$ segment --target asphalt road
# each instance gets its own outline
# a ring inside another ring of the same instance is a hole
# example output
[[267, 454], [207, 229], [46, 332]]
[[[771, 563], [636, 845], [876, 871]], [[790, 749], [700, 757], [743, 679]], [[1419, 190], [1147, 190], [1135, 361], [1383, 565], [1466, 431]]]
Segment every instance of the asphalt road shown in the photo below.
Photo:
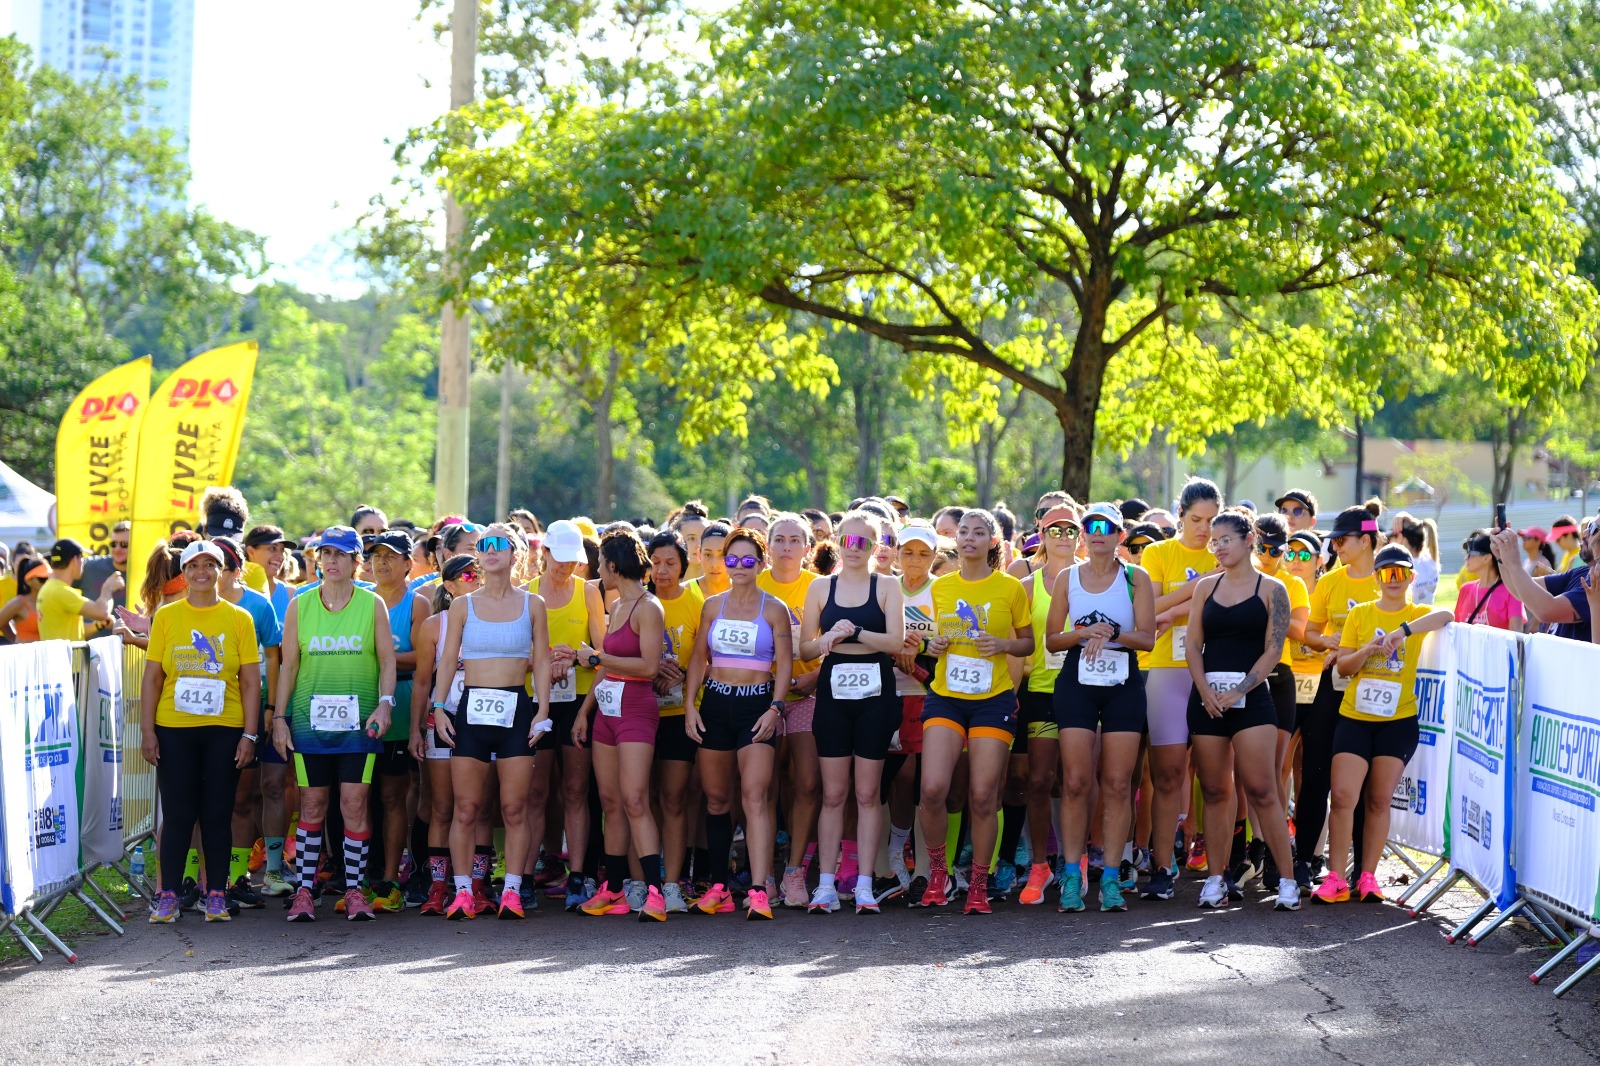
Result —
[[1467, 895], [1448, 896], [1441, 917], [1410, 920], [1398, 908], [1351, 905], [1275, 914], [1264, 896], [1219, 913], [1195, 908], [1198, 881], [1187, 877], [1171, 903], [1139, 903], [1120, 916], [1001, 905], [991, 917], [892, 908], [879, 917], [782, 915], [773, 923], [748, 923], [738, 916], [676, 917], [663, 925], [542, 910], [522, 923], [446, 922], [411, 913], [350, 925], [325, 902], [316, 925], [287, 925], [277, 905], [213, 926], [187, 914], [174, 928], [131, 923], [126, 937], [79, 938], [79, 964], [14, 962], [0, 969], [0, 1061], [183, 1062], [530, 1062], [663, 1064], [1032, 1062], [1293, 1064], [1592, 1063], [1600, 1059], [1600, 979], [1558, 1000], [1525, 979], [1547, 953], [1529, 932], [1503, 929], [1477, 948], [1443, 942], [1443, 919], [1467, 911]]

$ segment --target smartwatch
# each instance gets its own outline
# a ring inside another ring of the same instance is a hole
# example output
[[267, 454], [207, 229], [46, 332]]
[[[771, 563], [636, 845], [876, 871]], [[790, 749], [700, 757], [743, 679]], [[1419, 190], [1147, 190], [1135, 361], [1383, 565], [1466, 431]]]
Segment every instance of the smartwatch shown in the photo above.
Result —
[[859, 639], [863, 632], [863, 627], [856, 623], [851, 639], [852, 642], [859, 642]]
[[1409, 622], [1402, 622], [1400, 629], [1406, 637], [1413, 635]]
[[242, 739], [248, 740], [254, 744], [259, 744], [259, 736], [256, 734], [246, 733], [242, 733]]
[[601, 657], [597, 654], [591, 654], [587, 660], [587, 665], [592, 668], [599, 667], [601, 663]]
[[393, 708], [395, 704], [395, 700], [393, 695], [383, 695], [378, 698], [377, 703], [379, 704], [388, 703]]

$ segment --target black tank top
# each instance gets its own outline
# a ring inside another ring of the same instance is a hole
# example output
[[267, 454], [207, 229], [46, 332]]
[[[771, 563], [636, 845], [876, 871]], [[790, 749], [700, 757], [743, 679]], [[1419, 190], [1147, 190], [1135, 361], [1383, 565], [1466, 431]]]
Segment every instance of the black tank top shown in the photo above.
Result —
[[1259, 596], [1261, 576], [1258, 572], [1255, 588], [1247, 599], [1232, 605], [1222, 605], [1215, 598], [1215, 588], [1202, 609], [1202, 623], [1205, 641], [1202, 656], [1203, 664], [1207, 672], [1248, 672], [1263, 655], [1270, 614]]
[[[837, 577], [830, 578], [828, 597], [820, 615], [820, 633], [826, 633], [840, 620], [845, 620], [869, 632], [887, 633], [887, 620], [877, 595], [878, 574], [869, 574], [869, 592], [865, 603], [852, 607], [843, 607], [836, 602]], [[856, 641], [840, 642], [861, 647]]]

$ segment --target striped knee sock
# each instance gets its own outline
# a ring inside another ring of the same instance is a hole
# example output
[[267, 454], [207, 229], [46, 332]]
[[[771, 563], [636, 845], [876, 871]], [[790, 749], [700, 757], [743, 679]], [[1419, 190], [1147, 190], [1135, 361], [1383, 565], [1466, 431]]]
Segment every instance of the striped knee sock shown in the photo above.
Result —
[[347, 889], [360, 887], [364, 877], [369, 846], [370, 831], [357, 833], [346, 829], [344, 837], [343, 851], [344, 857], [345, 883]]
[[323, 842], [322, 824], [311, 825], [301, 820], [296, 830], [296, 853], [299, 887], [315, 894], [317, 869]]

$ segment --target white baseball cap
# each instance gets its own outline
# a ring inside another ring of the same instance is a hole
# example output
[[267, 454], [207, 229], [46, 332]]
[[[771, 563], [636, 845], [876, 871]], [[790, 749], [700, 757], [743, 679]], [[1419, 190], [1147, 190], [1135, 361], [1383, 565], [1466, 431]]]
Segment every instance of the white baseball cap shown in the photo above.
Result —
[[547, 526], [542, 546], [549, 551], [553, 560], [563, 563], [581, 563], [587, 561], [582, 532], [576, 524], [568, 520], [558, 520]]
[[220, 569], [225, 568], [225, 560], [222, 550], [216, 545], [208, 541], [197, 541], [185, 548], [180, 558], [180, 567], [186, 567], [189, 562], [199, 556], [204, 555], [214, 559]]
[[918, 522], [905, 525], [899, 531], [899, 538], [902, 545], [908, 541], [919, 541], [934, 551], [938, 550], [938, 535], [932, 526]]
[[1088, 508], [1081, 517], [1085, 521], [1091, 517], [1102, 517], [1108, 519], [1118, 529], [1123, 529], [1125, 522], [1119, 507], [1110, 503], [1097, 503]]

